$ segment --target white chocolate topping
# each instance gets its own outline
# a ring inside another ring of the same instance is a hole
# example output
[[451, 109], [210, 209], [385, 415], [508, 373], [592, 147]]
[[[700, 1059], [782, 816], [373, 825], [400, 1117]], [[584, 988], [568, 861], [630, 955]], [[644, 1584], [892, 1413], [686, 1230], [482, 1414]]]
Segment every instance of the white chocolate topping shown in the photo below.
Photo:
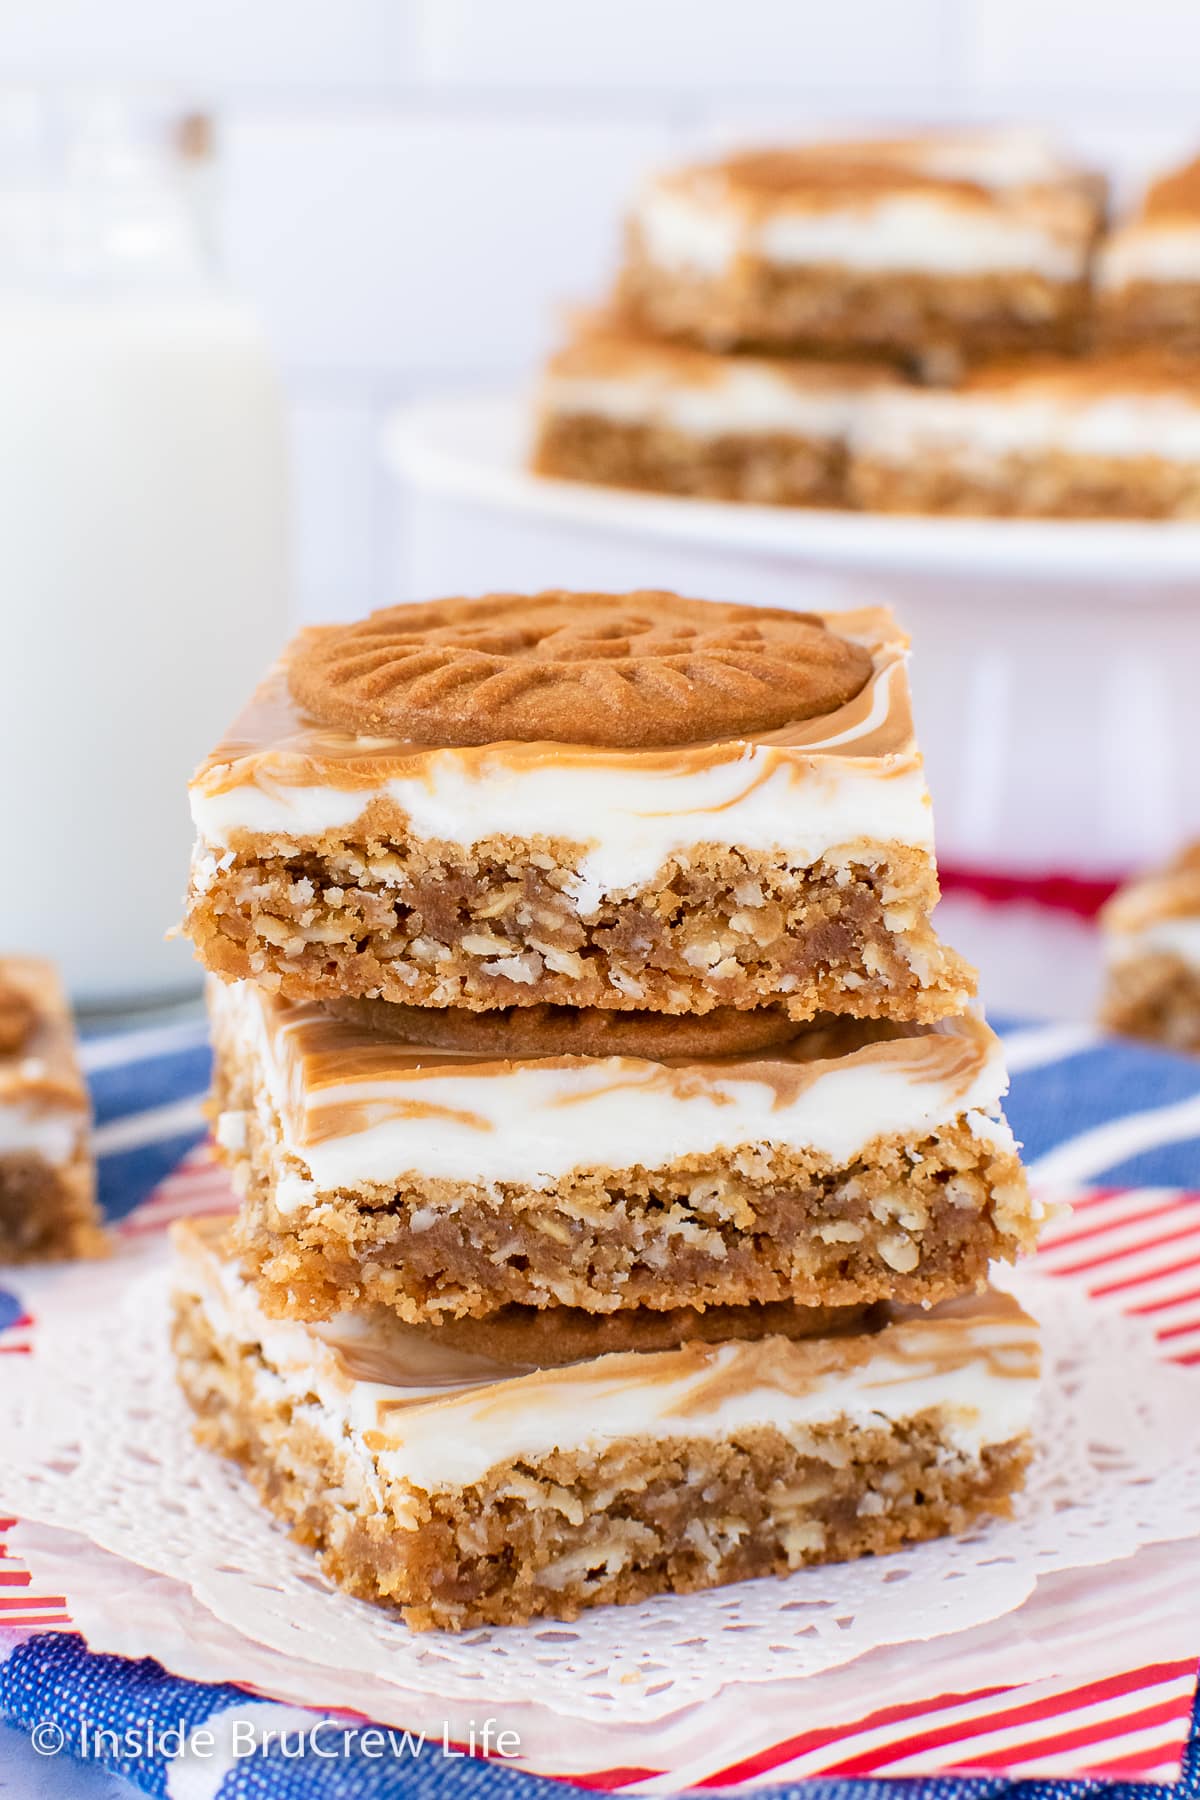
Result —
[[67, 1166], [80, 1154], [86, 1134], [86, 1119], [77, 1107], [51, 1108], [26, 1104], [6, 1104], [0, 1095], [0, 1155], [29, 1154], [56, 1168]]
[[1102, 246], [1097, 272], [1099, 283], [1109, 290], [1135, 282], [1200, 282], [1200, 158], [1190, 164], [1171, 170], [1150, 185], [1138, 209]]
[[1102, 249], [1097, 264], [1097, 280], [1103, 288], [1119, 288], [1134, 282], [1200, 282], [1200, 222], [1181, 219], [1132, 224], [1116, 232]]
[[957, 276], [1023, 269], [1060, 282], [1077, 279], [1081, 272], [1081, 252], [1040, 225], [995, 212], [972, 216], [948, 200], [924, 196], [880, 197], [867, 209], [856, 207], [837, 212], [774, 214], [749, 233], [737, 212], [712, 211], [692, 197], [653, 189], [643, 201], [636, 217], [648, 256], [662, 267], [717, 274], [748, 252], [783, 267], [843, 267], [882, 273], [925, 272]]
[[[849, 1025], [803, 1034], [775, 1052], [667, 1062], [624, 1056], [564, 1056], [508, 1061], [405, 1044], [330, 1018], [316, 1004], [288, 1004], [248, 984], [212, 985], [210, 997], [218, 1040], [233, 1058], [251, 1058], [260, 1073], [284, 1146], [297, 1171], [289, 1183], [276, 1183], [275, 1205], [286, 1213], [318, 1204], [321, 1193], [362, 1185], [396, 1186], [406, 1174], [483, 1183], [517, 1182], [538, 1190], [579, 1169], [606, 1167], [656, 1169], [690, 1156], [712, 1156], [744, 1148], [809, 1152], [842, 1167], [879, 1136], [920, 1139], [964, 1117], [980, 1139], [999, 1151], [1016, 1147], [998, 1109], [1007, 1085], [1001, 1047], [986, 1025], [971, 1017], [887, 1035], [889, 1027]], [[222, 1129], [236, 1139], [240, 1121], [228, 1115]]]
[[202, 1227], [175, 1227], [179, 1257], [176, 1288], [199, 1301], [217, 1340], [247, 1347], [264, 1403], [289, 1402], [351, 1458], [372, 1488], [383, 1477], [427, 1493], [469, 1485], [517, 1457], [543, 1457], [556, 1451], [594, 1453], [626, 1437], [719, 1438], [758, 1427], [775, 1427], [801, 1446], [816, 1427], [871, 1428], [934, 1413], [951, 1453], [977, 1459], [987, 1446], [1013, 1443], [1029, 1431], [1037, 1393], [1040, 1357], [1037, 1327], [1009, 1298], [995, 1293], [947, 1303], [927, 1311], [897, 1309], [878, 1333], [794, 1342], [780, 1337], [650, 1352], [623, 1352], [553, 1369], [516, 1368], [440, 1344], [436, 1335], [375, 1315], [344, 1316], [317, 1327], [265, 1318], [252, 1290]]
[[867, 272], [966, 275], [1027, 271], [1057, 282], [1081, 279], [1097, 211], [1096, 193], [1035, 134], [982, 133], [874, 142], [798, 146], [790, 170], [785, 151], [761, 159], [777, 166], [764, 182], [738, 160], [662, 175], [644, 188], [633, 218], [644, 255], [663, 268], [719, 276], [746, 256], [782, 267], [844, 267]]
[[1192, 969], [1200, 971], [1200, 917], [1186, 918], [1163, 918], [1138, 930], [1110, 936], [1107, 946], [1108, 959], [1113, 963], [1133, 961], [1152, 954], [1170, 956]]
[[76, 1061], [74, 1032], [68, 1002], [54, 967], [40, 958], [0, 957], [0, 983], [25, 996], [32, 1008], [32, 1024], [28, 1038], [13, 1052], [0, 1053], [0, 1155], [29, 1154], [57, 1168], [75, 1161], [83, 1149], [90, 1123], [90, 1100]]
[[1059, 451], [1070, 455], [1117, 458], [1150, 457], [1183, 462], [1200, 461], [1200, 391], [1185, 385], [1169, 386], [1149, 368], [1140, 374], [1135, 362], [1117, 360], [1079, 365], [1067, 360], [1053, 367], [1033, 367], [1004, 381], [984, 377], [953, 390], [892, 389], [867, 400], [851, 439], [855, 451], [870, 458], [899, 463], [927, 451], [950, 453], [967, 465], [1023, 452]]
[[932, 849], [930, 803], [912, 725], [905, 663], [907, 643], [884, 608], [826, 616], [830, 628], [871, 648], [874, 674], [856, 698], [826, 716], [745, 738], [666, 750], [636, 751], [542, 743], [430, 749], [393, 740], [357, 739], [314, 725], [292, 703], [278, 669], [191, 785], [192, 814], [199, 840], [194, 876], [201, 889], [214, 878], [220, 859], [243, 839], [278, 835], [294, 841], [352, 829], [370, 806], [379, 825], [422, 839], [472, 846], [495, 836], [563, 841], [579, 848], [572, 897], [585, 915], [609, 895], [632, 891], [653, 879], [671, 857], [699, 845], [784, 853], [801, 868], [844, 846], [868, 842]]
[[1105, 907], [1102, 918], [1107, 958], [1114, 963], [1135, 960], [1147, 954], [1170, 955], [1191, 968], [1200, 969], [1200, 845], [1192, 845], [1166, 867], [1152, 871], [1125, 886]]
[[949, 181], [968, 181], [999, 192], [1009, 189], [1048, 187], [1077, 178], [1077, 171], [1055, 148], [1050, 136], [1036, 127], [1014, 126], [917, 137], [883, 145], [899, 159], [931, 176]]
[[[550, 414], [596, 416], [620, 423], [669, 428], [692, 437], [773, 433], [806, 438], [844, 439], [862, 404], [866, 389], [861, 377], [839, 379], [837, 365], [821, 364], [812, 369], [758, 358], [680, 357], [669, 352], [658, 357], [643, 351], [626, 359], [627, 367], [575, 372], [553, 366], [540, 385], [540, 404]], [[881, 372], [877, 384], [886, 386], [889, 377]]]

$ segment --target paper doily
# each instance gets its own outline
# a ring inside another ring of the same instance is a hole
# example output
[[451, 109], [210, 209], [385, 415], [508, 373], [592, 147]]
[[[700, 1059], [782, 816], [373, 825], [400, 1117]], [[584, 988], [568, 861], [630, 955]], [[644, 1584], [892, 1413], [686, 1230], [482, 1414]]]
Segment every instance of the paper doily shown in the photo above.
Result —
[[78, 1532], [129, 1561], [186, 1582], [206, 1609], [250, 1639], [331, 1670], [331, 1687], [363, 1674], [453, 1702], [517, 1703], [535, 1693], [549, 1707], [580, 1718], [648, 1721], [710, 1696], [727, 1683], [793, 1678], [846, 1663], [880, 1646], [941, 1636], [999, 1617], [1024, 1602], [1041, 1574], [1114, 1561], [1147, 1544], [1200, 1534], [1200, 1375], [1162, 1362], [1146, 1324], [1102, 1308], [1065, 1283], [1026, 1273], [1008, 1283], [1043, 1324], [1047, 1367], [1037, 1456], [1015, 1520], [989, 1524], [962, 1538], [890, 1556], [626, 1608], [602, 1607], [571, 1625], [553, 1622], [452, 1634], [412, 1633], [392, 1615], [331, 1589], [310, 1556], [261, 1510], [242, 1477], [194, 1445], [167, 1351], [165, 1257], [151, 1271], [121, 1285], [100, 1281], [87, 1311], [48, 1299], [39, 1319], [37, 1350], [0, 1396], [0, 1432], [6, 1447], [0, 1503], [28, 1519]]

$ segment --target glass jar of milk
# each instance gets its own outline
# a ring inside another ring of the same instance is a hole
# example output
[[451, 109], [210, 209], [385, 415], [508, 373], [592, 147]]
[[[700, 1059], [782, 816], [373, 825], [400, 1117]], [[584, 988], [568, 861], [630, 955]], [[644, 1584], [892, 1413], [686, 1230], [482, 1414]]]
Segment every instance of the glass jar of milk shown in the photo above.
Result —
[[43, 953], [59, 961], [76, 1001], [87, 1006], [133, 1003], [182, 994], [199, 986], [189, 945], [164, 937], [178, 919], [189, 849], [186, 779], [222, 732], [286, 636], [284, 429], [280, 391], [254, 317], [212, 279], [181, 180], [111, 102], [53, 115], [27, 101], [0, 99], [0, 823], [0, 950]]

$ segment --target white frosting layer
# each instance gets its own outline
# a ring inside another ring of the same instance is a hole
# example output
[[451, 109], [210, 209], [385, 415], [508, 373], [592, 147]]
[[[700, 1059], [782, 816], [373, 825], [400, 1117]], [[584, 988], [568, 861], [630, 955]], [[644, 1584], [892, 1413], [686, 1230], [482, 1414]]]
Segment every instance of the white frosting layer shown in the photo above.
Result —
[[253, 777], [224, 787], [199, 779], [191, 785], [192, 814], [199, 841], [194, 879], [203, 891], [237, 832], [306, 838], [351, 827], [373, 801], [386, 800], [407, 814], [413, 836], [471, 846], [495, 836], [562, 839], [584, 846], [571, 896], [585, 916], [609, 896], [633, 891], [652, 880], [670, 858], [698, 844], [786, 854], [794, 867], [805, 867], [840, 847], [867, 840], [933, 850], [931, 807], [922, 769], [906, 726], [891, 733], [892, 750], [878, 748], [893, 719], [907, 718], [907, 677], [903, 656], [893, 650], [882, 658], [865, 696], [831, 716], [824, 734], [798, 744], [756, 739], [732, 741], [708, 757], [669, 752], [636, 756], [548, 746], [500, 746], [495, 753], [444, 748], [423, 752], [413, 772], [351, 786], [272, 780], [268, 762], [256, 767]]
[[20, 1102], [4, 1103], [0, 1096], [0, 1155], [23, 1153], [35, 1155], [52, 1167], [65, 1167], [78, 1155], [85, 1133], [85, 1122], [78, 1107], [60, 1110]]
[[1072, 174], [1046, 133], [1035, 127], [1016, 127], [965, 132], [960, 135], [932, 136], [925, 141], [913, 140], [898, 147], [906, 163], [933, 177], [971, 182], [995, 190], [1049, 185]]
[[[430, 1340], [413, 1337], [414, 1381], [350, 1380], [331, 1343], [362, 1352], [371, 1336], [361, 1320], [339, 1320], [318, 1330], [266, 1317], [232, 1265], [192, 1255], [179, 1267], [178, 1286], [201, 1300], [217, 1338], [248, 1346], [264, 1363], [257, 1380], [264, 1399], [298, 1401], [305, 1417], [357, 1463], [364, 1483], [377, 1490], [377, 1473], [427, 1492], [468, 1485], [515, 1457], [597, 1451], [626, 1437], [718, 1438], [756, 1427], [774, 1427], [796, 1439], [822, 1425], [847, 1423], [867, 1430], [936, 1409], [955, 1454], [977, 1459], [987, 1445], [1010, 1443], [1030, 1430], [1036, 1397], [1037, 1328], [1019, 1312], [955, 1316], [955, 1308], [939, 1308], [888, 1329], [874, 1355], [859, 1367], [832, 1370], [809, 1382], [793, 1378], [805, 1366], [804, 1348], [776, 1338], [767, 1345], [735, 1343], [706, 1348], [695, 1356], [671, 1352], [613, 1355], [563, 1369], [513, 1376], [481, 1359], [446, 1354], [445, 1370], [430, 1369]], [[382, 1447], [368, 1450], [365, 1434], [386, 1434]], [[389, 1334], [389, 1356], [404, 1336]]]
[[1102, 251], [1098, 261], [1097, 276], [1101, 285], [1110, 288], [1119, 287], [1135, 281], [1166, 282], [1200, 282], [1200, 225], [1176, 224], [1131, 226], [1115, 234]]
[[613, 766], [517, 767], [499, 758], [494, 764], [450, 750], [430, 753], [425, 777], [392, 779], [375, 790], [244, 785], [216, 795], [193, 794], [193, 818], [204, 847], [218, 854], [235, 831], [312, 836], [353, 825], [372, 797], [385, 797], [408, 814], [415, 835], [471, 846], [496, 835], [556, 838], [589, 843], [570, 893], [584, 915], [607, 897], [648, 883], [671, 856], [699, 842], [768, 853], [783, 849], [797, 866], [807, 866], [838, 846], [865, 839], [933, 849], [932, 819], [926, 783], [919, 767], [881, 781], [873, 769], [844, 764], [822, 781], [795, 783], [791, 758], [772, 746], [747, 744], [733, 760], [680, 774]]
[[1016, 209], [969, 207], [928, 194], [891, 194], [859, 199], [843, 207], [808, 209], [780, 204], [751, 220], [736, 204], [713, 193], [691, 193], [664, 182], [645, 190], [635, 215], [646, 255], [659, 266], [717, 276], [747, 253], [783, 267], [838, 266], [861, 270], [965, 275], [1026, 270], [1053, 280], [1076, 280], [1083, 271], [1084, 248]]
[[0, 986], [13, 989], [31, 1008], [30, 1026], [18, 1048], [0, 1053], [0, 1156], [29, 1155], [58, 1170], [72, 1164], [84, 1153], [91, 1121], [90, 1099], [78, 1066], [73, 1022], [59, 973], [52, 963], [36, 956], [0, 955]]
[[666, 427], [694, 437], [775, 432], [807, 438], [839, 438], [845, 435], [863, 400], [861, 383], [837, 389], [826, 383], [807, 389], [763, 363], [735, 363], [715, 379], [690, 383], [669, 371], [593, 377], [550, 375], [542, 386], [543, 403], [554, 414], [597, 416], [623, 423]]
[[[284, 1146], [311, 1178], [274, 1197], [279, 1211], [296, 1211], [319, 1202], [320, 1193], [367, 1183], [394, 1186], [406, 1173], [471, 1182], [517, 1182], [535, 1189], [548, 1186], [575, 1169], [606, 1166], [660, 1168], [685, 1157], [727, 1152], [743, 1146], [811, 1152], [845, 1165], [878, 1136], [922, 1137], [966, 1114], [994, 1149], [1015, 1149], [1007, 1124], [990, 1117], [1008, 1088], [1001, 1047], [990, 1033], [968, 1021], [984, 1050], [966, 1080], [953, 1055], [914, 1064], [864, 1050], [807, 1067], [814, 1075], [785, 1095], [768, 1079], [747, 1078], [750, 1059], [738, 1059], [738, 1075], [721, 1073], [721, 1064], [694, 1064], [681, 1078], [658, 1063], [630, 1057], [603, 1057], [483, 1064], [477, 1075], [468, 1056], [453, 1068], [409, 1068], [398, 1053], [394, 1074], [311, 1088], [304, 1082], [302, 1059], [290, 1040], [302, 1036], [311, 1008], [280, 1012], [250, 984], [217, 988], [210, 997], [219, 1034], [253, 1049], [281, 1126]], [[332, 1110], [345, 1104], [344, 1126], [328, 1136]], [[448, 1053], [436, 1052], [429, 1060], [445, 1064]]]
[[1171, 955], [1192, 968], [1200, 969], [1200, 917], [1180, 917], [1163, 918], [1134, 931], [1113, 933], [1108, 940], [1108, 952], [1111, 962], [1129, 962], [1153, 954]]
[[868, 402], [853, 435], [854, 449], [873, 458], [900, 463], [927, 450], [948, 450], [967, 463], [974, 457], [982, 461], [1012, 453], [1057, 450], [1073, 455], [1124, 458], [1147, 456], [1184, 462], [1200, 460], [1200, 407], [1182, 393], [1123, 389], [1106, 394], [1031, 385], [1027, 389], [984, 394], [947, 390], [880, 394]]

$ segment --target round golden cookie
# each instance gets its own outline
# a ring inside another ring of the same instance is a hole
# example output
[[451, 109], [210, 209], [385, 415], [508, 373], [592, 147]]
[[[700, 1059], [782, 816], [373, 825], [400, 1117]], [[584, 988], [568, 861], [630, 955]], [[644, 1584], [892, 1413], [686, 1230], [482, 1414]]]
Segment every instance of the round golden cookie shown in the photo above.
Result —
[[616, 1352], [672, 1350], [687, 1342], [717, 1343], [780, 1336], [795, 1340], [869, 1329], [872, 1309], [866, 1306], [804, 1307], [785, 1302], [756, 1305], [682, 1308], [658, 1312], [643, 1306], [608, 1314], [590, 1314], [570, 1307], [552, 1306], [541, 1309], [512, 1304], [486, 1317], [448, 1319], [435, 1326], [420, 1326], [454, 1349], [509, 1364], [537, 1367], [557, 1367]]
[[669, 1015], [540, 1004], [474, 1012], [464, 1008], [423, 1008], [379, 1000], [340, 998], [326, 1002], [327, 1010], [342, 1020], [416, 1046], [461, 1051], [506, 1059], [557, 1056], [623, 1056], [654, 1060], [750, 1054], [780, 1048], [806, 1029], [772, 1007], [743, 1011], [721, 1007], [702, 1015]]
[[353, 624], [318, 628], [305, 634], [290, 658], [288, 676], [294, 698], [322, 723], [361, 735], [389, 736], [428, 746], [467, 746], [509, 741], [548, 741], [622, 748], [669, 747], [766, 730], [834, 711], [862, 691], [873, 669], [867, 650], [834, 634], [814, 615], [696, 600], [653, 589], [616, 595], [552, 591], [530, 596], [503, 594], [392, 607]]
[[22, 1049], [29, 1037], [36, 1021], [35, 1007], [25, 992], [0, 975], [0, 1054], [16, 1054]]

